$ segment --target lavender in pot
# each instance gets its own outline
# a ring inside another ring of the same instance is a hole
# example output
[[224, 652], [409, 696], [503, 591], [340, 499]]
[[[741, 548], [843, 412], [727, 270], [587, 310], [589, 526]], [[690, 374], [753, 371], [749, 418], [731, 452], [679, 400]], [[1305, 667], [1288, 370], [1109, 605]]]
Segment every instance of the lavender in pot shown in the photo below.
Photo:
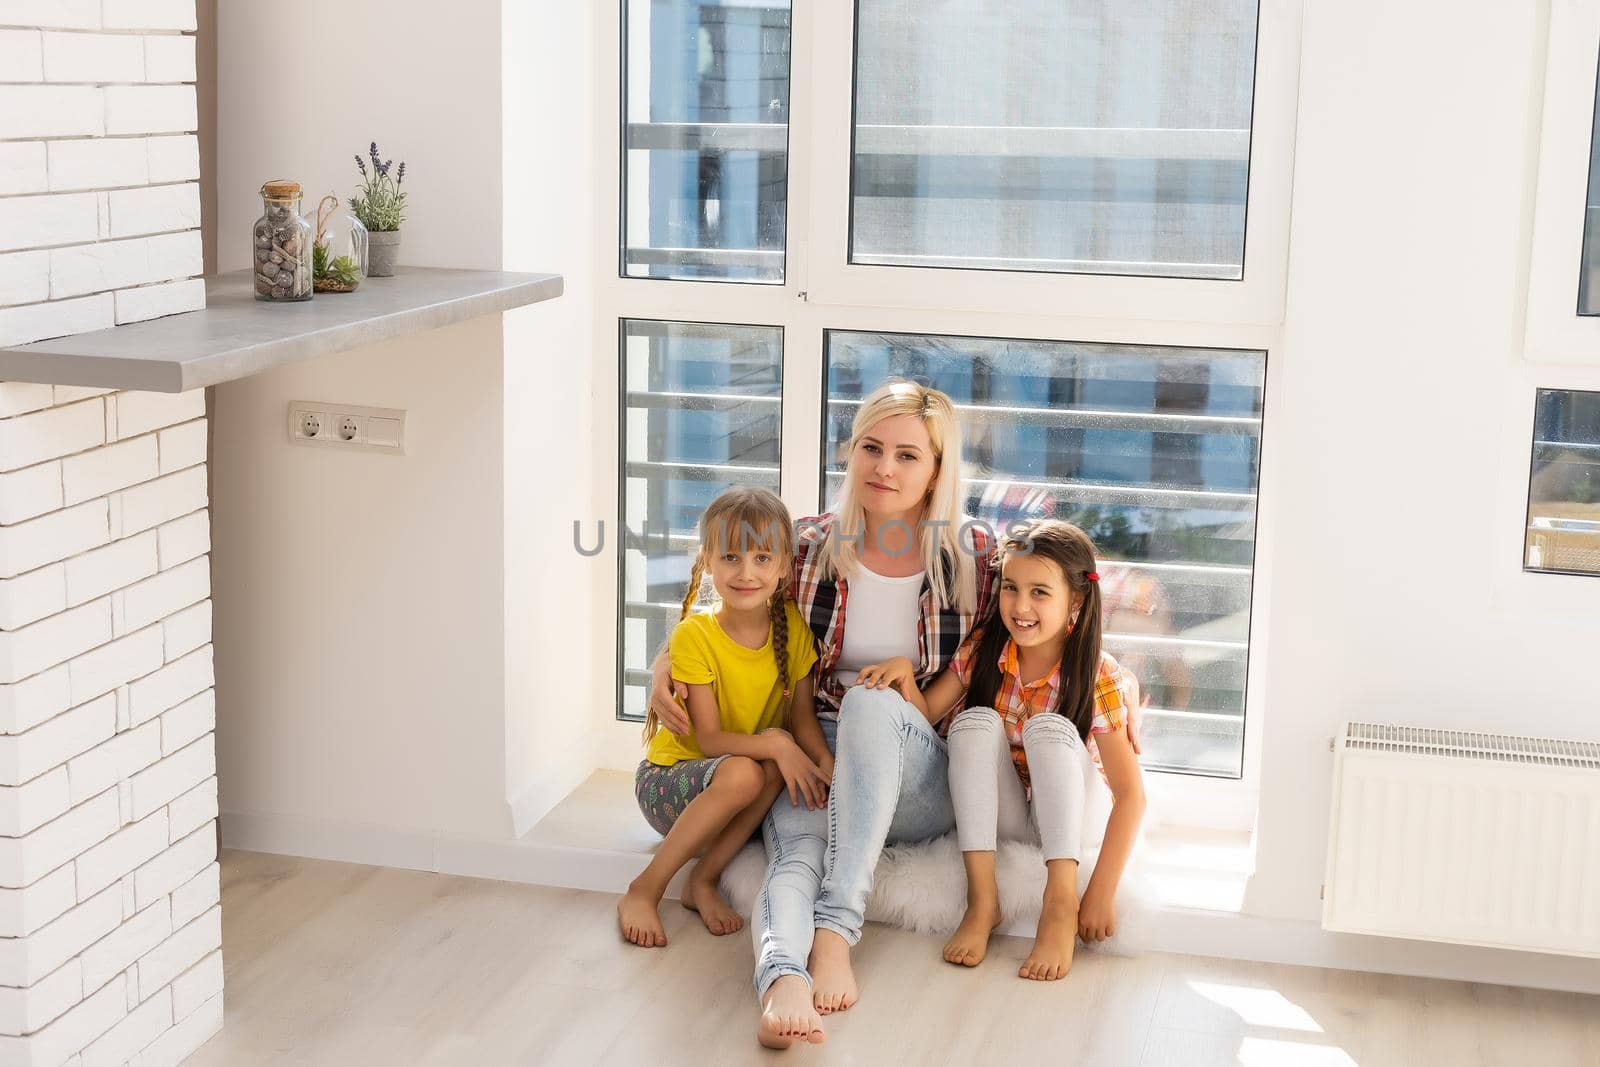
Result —
[[367, 161], [357, 155], [355, 159], [363, 179], [359, 193], [350, 199], [351, 211], [367, 231], [369, 255], [368, 275], [372, 277], [393, 276], [400, 238], [400, 227], [404, 220], [407, 194], [401, 189], [407, 165], [402, 160], [394, 176], [390, 176], [393, 160], [381, 160], [375, 141], [369, 145], [370, 170]]

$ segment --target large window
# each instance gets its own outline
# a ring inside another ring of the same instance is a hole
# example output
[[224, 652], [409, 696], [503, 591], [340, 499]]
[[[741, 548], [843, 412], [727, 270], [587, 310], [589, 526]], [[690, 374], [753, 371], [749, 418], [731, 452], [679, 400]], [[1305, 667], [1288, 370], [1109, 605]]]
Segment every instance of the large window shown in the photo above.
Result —
[[632, 277], [780, 282], [784, 279], [789, 91], [789, 12], [787, 3], [704, 2], [700, 0], [630, 0], [627, 5], [626, 106], [622, 273]]
[[1589, 0], [1549, 0], [1548, 35], [1542, 57], [1543, 83], [1537, 178], [1527, 282], [1527, 304], [1523, 319], [1525, 359], [1536, 364], [1593, 366], [1600, 362], [1600, 78], [1597, 74], [1600, 51], [1600, 6]]
[[830, 507], [840, 483], [839, 449], [862, 397], [892, 374], [922, 380], [953, 396], [964, 423], [966, 512], [997, 527], [1022, 516], [1053, 515], [1081, 524], [1102, 548], [1108, 649], [1140, 674], [1147, 697], [1145, 767], [1222, 778], [1251, 775], [1246, 719], [1265, 368], [1282, 319], [1299, 35], [1299, 0], [1093, 0], [1072, 6], [1038, 0], [877, 0], [801, 5], [785, 0], [617, 0], [602, 17], [618, 47], [596, 92], [620, 120], [619, 141], [597, 147], [599, 168], [617, 191], [618, 216], [605, 219], [619, 269], [597, 283], [601, 321], [618, 326], [618, 718], [644, 715], [650, 663], [682, 610], [697, 518], [726, 485], [755, 482], [778, 490], [796, 517]]
[[1582, 260], [1579, 268], [1578, 314], [1588, 316], [1600, 315], [1600, 72], [1595, 79], [1594, 117], [1590, 132], [1590, 148], [1583, 228]]
[[1144, 765], [1233, 776], [1240, 772], [1265, 353], [939, 336], [831, 331], [827, 335], [826, 507], [842, 483], [851, 423], [863, 395], [889, 375], [918, 379], [949, 394], [960, 409], [964, 436], [965, 512], [999, 531], [1021, 518], [1048, 517], [1070, 520], [1089, 533], [1100, 551], [1107, 649], [1138, 674], [1149, 697]]
[[779, 488], [782, 331], [774, 328], [627, 319], [621, 329], [623, 399], [620, 558], [622, 656], [619, 671], [622, 714], [642, 718], [646, 707], [649, 663], [680, 616], [702, 509], [722, 490], [738, 483]]
[[1239, 279], [1242, 275], [1256, 29], [1256, 0], [1178, 0], [1130, 5], [1123, 0], [988, 0], [932, 5], [920, 0], [858, 0], [855, 86], [851, 261], [859, 263]]
[[1600, 392], [1551, 389], [1539, 390], [1536, 403], [1524, 563], [1527, 570], [1600, 575]]

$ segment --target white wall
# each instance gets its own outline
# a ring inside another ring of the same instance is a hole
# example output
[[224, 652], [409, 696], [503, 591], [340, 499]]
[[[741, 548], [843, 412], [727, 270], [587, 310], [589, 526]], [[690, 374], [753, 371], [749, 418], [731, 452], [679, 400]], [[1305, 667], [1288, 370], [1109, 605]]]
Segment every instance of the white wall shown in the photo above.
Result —
[[[1528, 416], [1532, 383], [1520, 363], [1521, 315], [1543, 69], [1544, 4], [1475, 4], [1470, 18], [1449, 4], [1308, 3], [1304, 21], [1287, 318], [1265, 414], [1263, 508], [1277, 523], [1270, 600], [1264, 730], [1257, 868], [1246, 902], [1251, 914], [1302, 920], [1319, 918], [1332, 758], [1327, 742], [1348, 719], [1367, 718], [1458, 729], [1600, 739], [1594, 701], [1594, 650], [1600, 646], [1600, 615], [1549, 617], [1500, 592], [1523, 582], [1590, 583], [1600, 605], [1600, 581], [1519, 574], [1515, 547], [1504, 553], [1497, 531], [1522, 524], [1531, 425], [1514, 430], [1517, 452], [1507, 455], [1503, 427]], [[1487, 957], [1464, 951], [1442, 958], [1444, 969]], [[1499, 474], [1509, 466], [1523, 477], [1507, 494]]]
[[[411, 204], [400, 261], [418, 265], [558, 271], [569, 278], [561, 300], [279, 370], [217, 388], [214, 427], [218, 606], [219, 758], [225, 837], [251, 845], [398, 864], [430, 865], [428, 840], [448, 836], [506, 838], [525, 829], [588, 774], [591, 719], [570, 690], [564, 716], [557, 704], [568, 671], [593, 672], [598, 649], [572, 636], [592, 623], [588, 574], [570, 565], [570, 524], [553, 517], [592, 513], [595, 477], [582, 448], [590, 426], [588, 283], [593, 197], [589, 188], [588, 11], [481, 0], [453, 4], [448, 20], [422, 1], [327, 5], [300, 0], [282, 6], [222, 5], [218, 15], [220, 267], [243, 266], [248, 228], [261, 209], [255, 191], [268, 176], [300, 179], [308, 208], [327, 189], [345, 197], [358, 179], [352, 157], [375, 138], [384, 156], [406, 161]], [[404, 458], [293, 446], [285, 439], [285, 410], [290, 399], [321, 399], [406, 409], [408, 418]], [[306, 28], [287, 57], [258, 47], [274, 25]], [[269, 80], [279, 87], [270, 106], [257, 89]]]
[[[213, 507], [218, 594], [215, 625], [219, 684], [219, 774], [224, 812], [279, 815], [379, 827], [475, 834], [503, 833], [506, 823], [499, 757], [502, 667], [499, 611], [501, 599], [499, 327], [491, 317], [271, 371], [218, 388], [214, 412]], [[307, 398], [350, 401], [407, 410], [405, 457], [296, 446], [286, 439], [288, 402]]]
[[611, 562], [602, 557], [582, 558], [572, 549], [571, 520], [612, 514], [615, 504], [609, 465], [595, 458], [596, 412], [606, 413], [616, 400], [595, 397], [592, 364], [611, 357], [593, 329], [595, 203], [609, 207], [611, 196], [595, 192], [591, 169], [595, 137], [607, 137], [593, 108], [594, 16], [583, 4], [535, 5], [505, 0], [503, 36], [504, 189], [505, 268], [512, 270], [561, 270], [567, 278], [562, 300], [515, 311], [504, 318], [506, 591], [506, 778], [518, 835], [576, 787], [593, 769], [594, 693], [585, 679], [610, 680], [611, 643], [582, 637], [612, 623], [612, 604], [598, 602], [594, 592]]
[[408, 162], [404, 188], [411, 194], [400, 262], [443, 267], [493, 267], [500, 260], [499, 6], [492, 0], [455, 0], [444, 18], [439, 5], [420, 0], [328, 4], [309, 0], [289, 0], [271, 5], [220, 3], [218, 14], [218, 100], [219, 270], [247, 266], [250, 225], [262, 213], [258, 190], [265, 179], [288, 178], [301, 182], [308, 212], [328, 191], [346, 200], [360, 182], [353, 156], [366, 156], [368, 143], [376, 140], [384, 157]]
[[[229, 383], [216, 389], [214, 459], [218, 602], [219, 756], [223, 811], [421, 833], [505, 834], [509, 827], [501, 760], [503, 719], [502, 347], [499, 322], [490, 317]], [[400, 262], [490, 269], [500, 263], [499, 8], [488, 2], [454, 3], [448, 20], [425, 2], [332, 5], [297, 0], [273, 5], [222, 4], [218, 16], [219, 261], [222, 270], [242, 267], [262, 181], [283, 176], [302, 182], [308, 209], [325, 190], [346, 197], [359, 180], [352, 157], [376, 139], [386, 158], [405, 159], [411, 202]], [[292, 398], [340, 401], [406, 409], [407, 439], [404, 457], [296, 447], [285, 437], [286, 406]], [[291, 48], [263, 48], [291, 27]]]

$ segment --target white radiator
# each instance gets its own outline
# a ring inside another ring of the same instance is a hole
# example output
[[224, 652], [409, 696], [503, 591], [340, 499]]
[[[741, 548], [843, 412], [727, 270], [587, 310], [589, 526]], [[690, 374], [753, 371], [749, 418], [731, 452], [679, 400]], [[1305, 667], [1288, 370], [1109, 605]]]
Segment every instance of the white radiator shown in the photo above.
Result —
[[1600, 744], [1354, 723], [1335, 741], [1335, 765], [1322, 925], [1327, 930], [1600, 957]]

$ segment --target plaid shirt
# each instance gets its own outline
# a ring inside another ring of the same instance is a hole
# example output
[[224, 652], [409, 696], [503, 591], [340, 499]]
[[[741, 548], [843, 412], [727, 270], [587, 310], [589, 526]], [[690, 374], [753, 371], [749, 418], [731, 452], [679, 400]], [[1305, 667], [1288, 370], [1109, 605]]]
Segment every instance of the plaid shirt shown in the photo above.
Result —
[[[836, 517], [830, 513], [799, 520], [791, 594], [818, 641], [819, 657], [814, 671], [819, 716], [835, 718], [847, 687], [836, 682], [833, 671], [842, 653], [849, 582], [842, 578], [829, 579], [822, 577], [823, 545]], [[992, 555], [995, 547], [993, 535], [984, 525], [969, 526], [976, 557], [976, 601], [973, 615], [936, 603], [930, 582], [924, 576], [919, 603], [917, 685], [924, 688], [946, 668], [977, 623], [986, 617], [997, 602], [1000, 576]]]
[[[995, 708], [1003, 718], [1014, 764], [1024, 787], [1030, 784], [1026, 755], [1022, 745], [1022, 729], [1026, 721], [1036, 715], [1049, 712], [1057, 705], [1061, 684], [1059, 663], [1046, 677], [1031, 683], [1021, 681], [1017, 648], [1014, 640], [1008, 639], [997, 662], [1002, 675], [995, 699]], [[1120, 667], [1112, 655], [1102, 652], [1094, 688], [1094, 713], [1090, 734], [1085, 746], [1103, 778], [1104, 770], [1094, 736], [1123, 728], [1129, 702], [1122, 688]], [[961, 648], [950, 665], [964, 685], [970, 685], [972, 657], [983, 632], [980, 628]]]

